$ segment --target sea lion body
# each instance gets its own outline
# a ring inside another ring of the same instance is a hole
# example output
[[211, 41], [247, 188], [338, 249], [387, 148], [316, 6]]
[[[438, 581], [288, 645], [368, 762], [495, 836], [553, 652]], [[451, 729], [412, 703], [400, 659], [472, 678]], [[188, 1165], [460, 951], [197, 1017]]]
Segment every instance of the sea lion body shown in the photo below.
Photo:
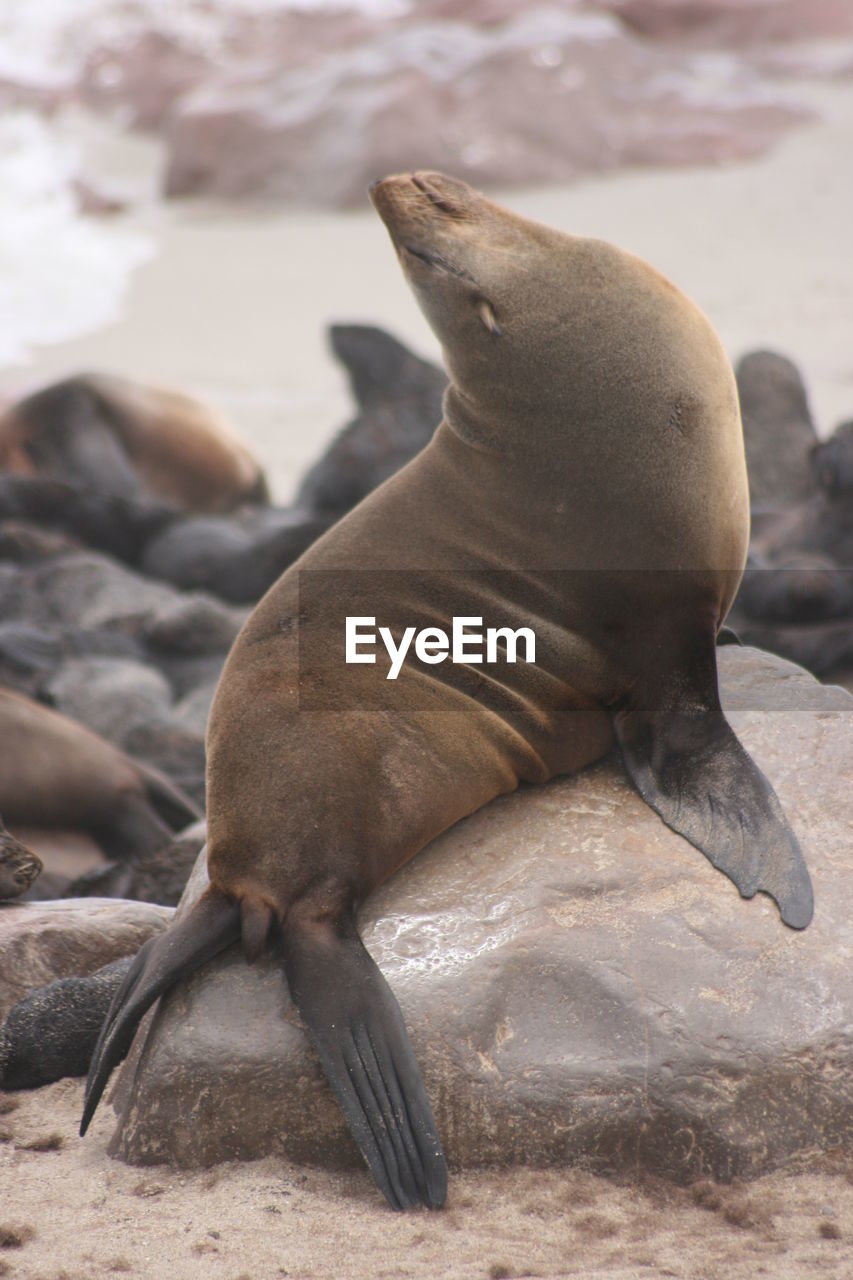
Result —
[[[395, 1207], [443, 1202], [446, 1177], [439, 1140], [396, 1001], [357, 936], [355, 911], [364, 896], [446, 827], [502, 792], [580, 768], [617, 742], [636, 788], [668, 823], [695, 843], [751, 897], [759, 888], [774, 895], [787, 922], [802, 928], [811, 916], [811, 890], [799, 850], [769, 785], [737, 742], [719, 707], [714, 646], [744, 567], [748, 538], [748, 493], [734, 376], [718, 339], [703, 314], [650, 266], [610, 245], [553, 231], [518, 217], [442, 174], [413, 174], [386, 179], [372, 193], [416, 296], [443, 345], [450, 379], [441, 425], [427, 448], [314, 544], [263, 598], [236, 640], [218, 687], [208, 726], [208, 865], [212, 886], [178, 926], [139, 957], [107, 1021], [89, 1074], [84, 1129], [110, 1072], [156, 994], [239, 936], [249, 959], [269, 944], [279, 949], [291, 992], [348, 1121], [380, 1187]], [[393, 681], [378, 664], [346, 664], [345, 618], [372, 617], [398, 641], [406, 628], [448, 628], [454, 617], [482, 617], [488, 625], [535, 630], [536, 662], [407, 662]]]
[[0, 470], [23, 475], [50, 474], [120, 497], [149, 496], [187, 510], [212, 513], [228, 511], [242, 503], [268, 501], [266, 483], [257, 462], [232, 433], [219, 414], [189, 396], [122, 378], [100, 374], [80, 374], [52, 384], [13, 404], [0, 420]]
[[[715, 634], [735, 595], [748, 544], [748, 490], [733, 373], [718, 338], [699, 309], [642, 261], [603, 243], [540, 229], [539, 253], [528, 264], [524, 299], [500, 295], [501, 338], [489, 333], [473, 307], [446, 358], [452, 377], [443, 423], [426, 449], [313, 546], [262, 600], [232, 650], [211, 712], [208, 737], [209, 863], [212, 880], [229, 893], [259, 892], [283, 916], [298, 893], [291, 861], [311, 833], [306, 875], [313, 876], [324, 849], [347, 850], [354, 882], [366, 893], [440, 831], [522, 780], [539, 783], [602, 756], [613, 740], [607, 710], [633, 682], [670, 619], [704, 613], [708, 634]], [[346, 668], [343, 653], [344, 615], [363, 613], [364, 601], [345, 605], [348, 569], [361, 599], [366, 569], [377, 571], [369, 589], [371, 615], [446, 629], [454, 615], [484, 616], [514, 628], [537, 623], [537, 663], [501, 664], [465, 690], [472, 673], [445, 662], [393, 683], [375, 679], [374, 668]], [[540, 313], [555, 292], [554, 263], [562, 264], [560, 301], [582, 330], [603, 334], [626, 365], [618, 371], [595, 344], [572, 344], [573, 362], [555, 387], [553, 351], [512, 349], [514, 331], [541, 333], [548, 316]], [[472, 365], [502, 343], [509, 347], [507, 377], [489, 388], [489, 404], [473, 409], [457, 388], [477, 381], [455, 354], [460, 347]], [[335, 571], [336, 618], [299, 616], [299, 573]], [[299, 710], [311, 697], [312, 669], [321, 683], [336, 678], [353, 710], [337, 710], [334, 725]], [[530, 224], [483, 202], [498, 223], [527, 245]], [[320, 816], [309, 816], [318, 777], [336, 779]], [[417, 574], [439, 574], [439, 597], [422, 598]], [[274, 741], [279, 794], [270, 797], [269, 742]], [[360, 707], [368, 696], [380, 715], [365, 733]], [[498, 571], [495, 588], [466, 576]], [[602, 521], [603, 508], [619, 515]]]
[[108, 857], [133, 858], [148, 854], [172, 841], [172, 829], [163, 814], [183, 825], [199, 816], [189, 801], [161, 775], [134, 762], [119, 749], [81, 725], [24, 695], [0, 688], [0, 812], [11, 828], [53, 828], [84, 831], [94, 836]]

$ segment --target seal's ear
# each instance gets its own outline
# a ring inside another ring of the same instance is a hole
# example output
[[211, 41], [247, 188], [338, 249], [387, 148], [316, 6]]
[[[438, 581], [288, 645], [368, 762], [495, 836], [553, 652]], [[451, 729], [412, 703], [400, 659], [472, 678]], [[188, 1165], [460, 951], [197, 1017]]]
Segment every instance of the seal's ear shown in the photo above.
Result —
[[497, 337], [502, 336], [502, 331], [497, 322], [491, 303], [485, 299], [481, 299], [477, 307], [477, 312], [486, 328]]

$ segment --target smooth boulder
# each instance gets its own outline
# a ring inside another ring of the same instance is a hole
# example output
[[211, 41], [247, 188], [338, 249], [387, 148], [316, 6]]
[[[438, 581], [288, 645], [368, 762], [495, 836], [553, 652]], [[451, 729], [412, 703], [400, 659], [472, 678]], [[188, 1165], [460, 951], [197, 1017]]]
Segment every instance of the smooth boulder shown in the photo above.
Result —
[[297, 203], [331, 206], [362, 205], [365, 187], [379, 173], [407, 168], [416, 155], [418, 168], [447, 170], [477, 185], [513, 185], [573, 180], [582, 174], [638, 164], [671, 165], [724, 162], [757, 155], [810, 113], [793, 94], [755, 75], [745, 61], [731, 57], [717, 59], [712, 78], [703, 56], [638, 39], [607, 13], [524, 7], [498, 26], [439, 19], [377, 25], [366, 40], [345, 50], [315, 46], [271, 69], [265, 59], [206, 78], [176, 101], [163, 126], [167, 157], [164, 183], [166, 195], [212, 194], [233, 198], [253, 194]]
[[55, 901], [17, 904], [12, 903], [0, 905], [0, 1021], [14, 1004], [35, 989], [60, 978], [85, 976], [122, 957], [135, 953], [147, 940], [166, 926], [172, 918], [174, 908], [146, 903], [105, 899], [60, 899]]
[[[853, 1123], [853, 980], [850, 976], [853, 800], [853, 698], [779, 659], [734, 645], [719, 652], [725, 706], [737, 732], [776, 787], [812, 871], [817, 901], [815, 921], [803, 934], [787, 930], [766, 897], [747, 902], [694, 848], [667, 828], [633, 791], [615, 757], [583, 773], [498, 799], [436, 840], [369, 901], [362, 915], [365, 940], [401, 1003], [449, 1159], [453, 1165], [572, 1164], [599, 1170], [651, 1170], [677, 1180], [757, 1174], [840, 1143]], [[131, 1162], [196, 1166], [281, 1152], [300, 1160], [330, 1164], [358, 1159], [274, 961], [263, 960], [250, 969], [236, 947], [175, 989], [138, 1036], [114, 1093], [119, 1122], [110, 1150]], [[183, 901], [201, 892], [205, 874], [199, 865]]]

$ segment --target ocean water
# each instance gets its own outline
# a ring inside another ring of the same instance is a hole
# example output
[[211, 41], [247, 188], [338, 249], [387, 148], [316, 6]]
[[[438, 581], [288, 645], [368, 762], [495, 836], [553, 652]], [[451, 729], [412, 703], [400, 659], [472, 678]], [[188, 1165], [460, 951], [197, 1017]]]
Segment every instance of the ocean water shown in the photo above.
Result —
[[17, 111], [0, 115], [0, 368], [29, 362], [37, 345], [57, 343], [107, 324], [117, 316], [132, 271], [155, 252], [154, 242], [147, 237], [80, 214], [70, 181], [79, 170], [77, 148], [33, 112]]

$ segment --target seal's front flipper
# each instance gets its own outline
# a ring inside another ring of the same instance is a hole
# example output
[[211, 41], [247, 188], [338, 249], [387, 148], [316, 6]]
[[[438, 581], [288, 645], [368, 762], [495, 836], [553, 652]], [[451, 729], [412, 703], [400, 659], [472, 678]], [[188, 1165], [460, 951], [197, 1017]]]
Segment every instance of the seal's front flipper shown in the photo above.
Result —
[[241, 936], [240, 906], [211, 885], [184, 919], [145, 943], [134, 959], [110, 1007], [93, 1054], [87, 1081], [80, 1135], [85, 1134], [113, 1068], [126, 1056], [140, 1022], [155, 1000], [184, 976], [194, 971]]
[[447, 1171], [437, 1130], [397, 1001], [358, 934], [350, 912], [335, 922], [299, 919], [289, 915], [283, 928], [282, 949], [291, 995], [307, 1027], [323, 1067], [353, 1135], [380, 1189], [394, 1209], [407, 1209], [422, 1203], [433, 1209], [442, 1206], [446, 1197]]
[[[761, 890], [776, 900], [784, 922], [797, 930], [807, 927], [813, 915], [813, 895], [809, 876], [797, 839], [787, 823], [773, 788], [743, 748], [722, 713], [715, 690], [703, 708], [684, 695], [675, 710], [644, 716], [631, 701], [617, 712], [613, 720], [627, 771], [641, 795], [668, 825], [688, 839], [734, 882], [743, 897], [749, 898]], [[673, 687], [678, 687], [677, 675], [672, 676]]]

